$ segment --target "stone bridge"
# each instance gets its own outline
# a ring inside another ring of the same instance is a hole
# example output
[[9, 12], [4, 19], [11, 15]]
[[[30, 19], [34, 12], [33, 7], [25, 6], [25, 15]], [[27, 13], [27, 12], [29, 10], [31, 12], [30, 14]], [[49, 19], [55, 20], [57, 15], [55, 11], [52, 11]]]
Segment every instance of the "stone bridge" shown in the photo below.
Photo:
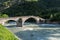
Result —
[[34, 19], [37, 24], [41, 22], [44, 22], [46, 20], [42, 18], [37, 16], [21, 16], [19, 17], [14, 17], [4, 18], [0, 18], [0, 24], [4, 25], [6, 22], [11, 20], [16, 22], [18, 27], [22, 27], [25, 22], [30, 20], [31, 21], [32, 21], [33, 23]]

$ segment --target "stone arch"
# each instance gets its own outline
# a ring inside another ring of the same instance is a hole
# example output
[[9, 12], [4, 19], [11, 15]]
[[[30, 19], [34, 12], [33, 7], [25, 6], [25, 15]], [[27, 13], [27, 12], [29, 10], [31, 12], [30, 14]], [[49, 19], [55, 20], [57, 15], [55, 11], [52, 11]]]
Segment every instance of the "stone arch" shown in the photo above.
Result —
[[14, 20], [9, 20], [5, 21], [5, 23], [13, 22], [17, 22]]
[[29, 17], [31, 18], [27, 18], [24, 22], [24, 23], [27, 22], [33, 23], [37, 23], [37, 19], [33, 17]]
[[3, 25], [9, 24], [16, 25], [17, 24], [15, 20], [8, 20], [4, 21], [4, 24]]
[[[16, 25], [16, 21], [14, 20], [4, 20], [3, 25], [5, 26], [9, 26]], [[7, 25], [10, 24], [12, 25]]]

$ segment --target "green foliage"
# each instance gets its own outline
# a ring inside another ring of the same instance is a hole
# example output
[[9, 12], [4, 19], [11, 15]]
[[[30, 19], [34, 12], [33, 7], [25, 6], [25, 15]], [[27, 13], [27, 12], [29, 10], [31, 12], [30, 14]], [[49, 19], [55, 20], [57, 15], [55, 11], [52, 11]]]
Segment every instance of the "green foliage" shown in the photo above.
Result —
[[[18, 2], [9, 8], [5, 10], [3, 10], [3, 13], [5, 13], [9, 15], [10, 16], [26, 16], [30, 15], [39, 16], [46, 19], [59, 20], [60, 18], [60, 0], [27, 0], [29, 1], [25, 0], [22, 0], [20, 4], [20, 2]], [[9, 5], [8, 2], [7, 4]], [[32, 2], [29, 2], [30, 1]], [[13, 1], [13, 3], [14, 3], [14, 2]], [[5, 2], [5, 4], [6, 4], [6, 3]], [[57, 19], [57, 17], [58, 17], [58, 18]]]
[[0, 40], [19, 40], [10, 32], [8, 31], [10, 30], [8, 30], [3, 26], [0, 24]]
[[56, 13], [55, 13], [51, 19], [51, 20], [60, 21], [60, 12]]
[[5, 18], [10, 17], [6, 14], [4, 14], [0, 12], [0, 18]]
[[1, 11], [0, 13], [0, 19], [2, 16]]
[[35, 1], [39, 1], [37, 0], [24, 0], [30, 2]]
[[7, 14], [3, 14], [2, 16], [3, 18], [7, 18], [9, 16]]

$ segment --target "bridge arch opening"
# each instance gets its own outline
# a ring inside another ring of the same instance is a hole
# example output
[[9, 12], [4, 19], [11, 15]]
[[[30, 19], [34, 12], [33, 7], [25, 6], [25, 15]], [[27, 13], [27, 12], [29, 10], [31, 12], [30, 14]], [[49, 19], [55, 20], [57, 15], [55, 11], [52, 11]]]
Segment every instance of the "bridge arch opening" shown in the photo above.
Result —
[[31, 17], [31, 18], [26, 19], [24, 23], [37, 23], [37, 19]]
[[8, 20], [4, 23], [16, 23], [16, 21], [14, 20]]
[[4, 22], [4, 25], [8, 27], [15, 27], [16, 25], [16, 21], [14, 20], [8, 20]]

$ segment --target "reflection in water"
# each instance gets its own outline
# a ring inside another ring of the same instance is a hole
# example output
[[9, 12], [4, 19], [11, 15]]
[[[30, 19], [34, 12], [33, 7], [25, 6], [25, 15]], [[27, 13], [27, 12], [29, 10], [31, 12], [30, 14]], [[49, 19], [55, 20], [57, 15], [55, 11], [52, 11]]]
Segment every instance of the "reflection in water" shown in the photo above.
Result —
[[[27, 27], [33, 26], [38, 27], [60, 27], [60, 24], [42, 24], [30, 23], [25, 22], [23, 25]], [[6, 23], [5, 26], [11, 26], [15, 25], [16, 27], [16, 22], [8, 22], [10, 23]]]
[[34, 26], [38, 27], [36, 26], [41, 27], [60, 27], [60, 24], [43, 24], [45, 23], [41, 24], [31, 23], [24, 23], [24, 26], [28, 27], [33, 26]]
[[16, 22], [7, 22], [9, 23], [5, 23], [4, 26], [9, 26], [7, 27], [11, 26], [14, 27], [12, 26], [16, 26]]

